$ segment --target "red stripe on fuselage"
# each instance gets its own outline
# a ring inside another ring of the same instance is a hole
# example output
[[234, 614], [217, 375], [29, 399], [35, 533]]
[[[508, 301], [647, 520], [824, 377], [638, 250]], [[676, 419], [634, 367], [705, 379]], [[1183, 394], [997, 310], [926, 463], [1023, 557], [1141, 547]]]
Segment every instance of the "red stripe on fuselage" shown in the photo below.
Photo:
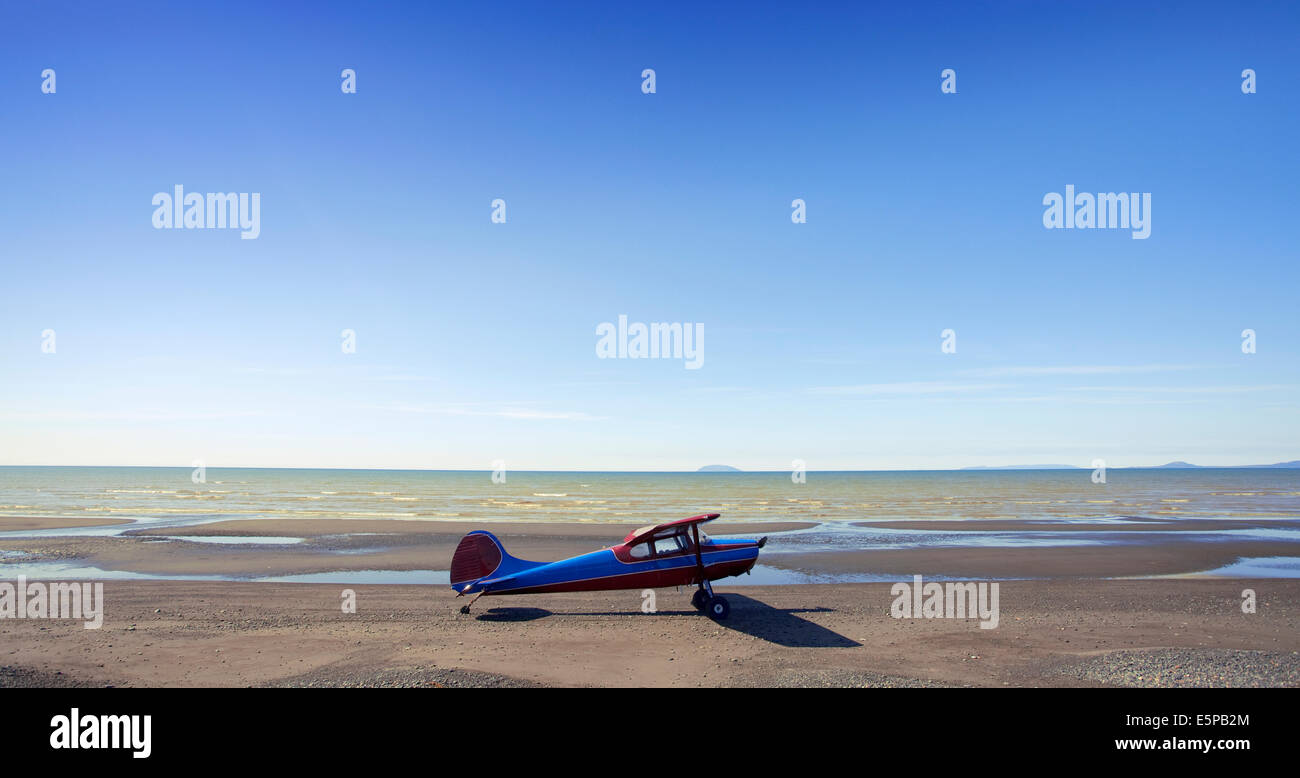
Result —
[[[589, 591], [647, 588], [661, 588], [696, 584], [698, 575], [698, 567], [691, 565], [670, 569], [655, 569], [573, 581], [566, 581], [529, 587], [499, 591], [485, 591], [483, 596], [496, 595]], [[756, 558], [713, 563], [705, 566], [705, 575], [710, 581], [744, 573], [756, 563]]]

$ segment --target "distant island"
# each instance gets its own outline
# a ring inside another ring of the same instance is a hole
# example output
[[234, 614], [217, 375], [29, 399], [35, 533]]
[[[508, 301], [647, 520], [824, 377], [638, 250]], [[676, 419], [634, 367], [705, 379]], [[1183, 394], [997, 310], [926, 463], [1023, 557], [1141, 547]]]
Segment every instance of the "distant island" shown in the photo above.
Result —
[[713, 464], [700, 467], [697, 472], [719, 473], [724, 472], [743, 472], [739, 469], [728, 465]]

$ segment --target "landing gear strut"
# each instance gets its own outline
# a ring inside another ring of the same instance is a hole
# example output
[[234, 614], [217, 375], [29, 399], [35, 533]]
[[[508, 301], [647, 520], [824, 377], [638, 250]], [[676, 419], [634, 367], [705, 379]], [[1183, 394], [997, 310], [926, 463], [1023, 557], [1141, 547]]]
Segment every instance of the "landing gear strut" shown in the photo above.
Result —
[[710, 582], [706, 579], [702, 581], [692, 599], [692, 605], [698, 610], [704, 613], [714, 620], [725, 620], [729, 614], [729, 605], [725, 598], [713, 593]]
[[692, 527], [695, 552], [699, 582], [699, 588], [692, 598], [692, 605], [716, 621], [725, 620], [729, 614], [729, 605], [723, 597], [714, 594], [703, 562], [699, 534], [699, 524], [695, 523]]

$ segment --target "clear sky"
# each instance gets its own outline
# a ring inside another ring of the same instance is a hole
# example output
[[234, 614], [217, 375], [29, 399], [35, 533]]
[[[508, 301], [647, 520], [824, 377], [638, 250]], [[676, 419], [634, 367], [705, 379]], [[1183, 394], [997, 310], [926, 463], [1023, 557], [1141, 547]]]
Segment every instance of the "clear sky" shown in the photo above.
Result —
[[[1144, 465], [1182, 459], [1210, 465], [1300, 459], [1300, 329], [1296, 224], [1300, 161], [1300, 11], [1291, 3], [1142, 4], [593, 3], [223, 4], [6, 3], [0, 14], [0, 464], [283, 466], [556, 469], [689, 469], [716, 462], [748, 468], [875, 469], [1038, 463]], [[179, 184], [189, 192], [260, 193], [260, 237], [246, 241], [234, 230], [154, 229], [152, 197]], [[1128, 230], [1045, 229], [1043, 198], [1070, 185], [1080, 192], [1151, 192], [1151, 237], [1135, 241]], [[703, 324], [703, 366], [690, 371], [680, 359], [597, 359], [597, 326], [619, 319]], [[1257, 354], [1242, 354], [1243, 329], [1256, 330]], [[342, 69], [356, 70], [356, 94], [341, 92]], [[956, 71], [956, 94], [940, 92], [943, 69]], [[1256, 70], [1257, 93], [1242, 94], [1243, 69]], [[791, 222], [793, 199], [806, 201], [807, 223]], [[942, 330], [956, 331], [956, 353], [941, 353]], [[491, 222], [493, 199], [506, 200], [506, 223]], [[656, 93], [642, 93], [643, 69], [655, 69]], [[342, 351], [342, 330], [356, 331], [356, 354]], [[56, 70], [56, 92], [42, 93], [44, 69]], [[55, 331], [55, 353], [42, 352], [43, 331]]]

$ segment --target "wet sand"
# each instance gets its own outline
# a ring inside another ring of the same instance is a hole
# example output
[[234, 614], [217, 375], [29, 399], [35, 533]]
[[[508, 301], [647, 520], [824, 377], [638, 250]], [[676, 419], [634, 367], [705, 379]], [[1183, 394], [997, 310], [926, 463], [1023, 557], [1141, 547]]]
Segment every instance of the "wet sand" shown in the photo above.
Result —
[[761, 561], [768, 566], [817, 574], [877, 573], [908, 577], [915, 574], [994, 579], [1019, 578], [1106, 578], [1199, 573], [1223, 567], [1246, 557], [1300, 556], [1300, 543], [1267, 541], [1230, 541], [1196, 542], [1171, 540], [1158, 544], [1040, 547], [924, 548], [871, 551], [832, 551], [765, 555]]
[[[1300, 686], [1300, 580], [1149, 580], [1145, 581], [1024, 581], [1000, 583], [1000, 621], [997, 629], [981, 629], [977, 620], [890, 618], [890, 583], [718, 588], [733, 604], [730, 620], [717, 624], [691, 610], [688, 591], [658, 590], [656, 614], [642, 614], [640, 591], [483, 598], [469, 617], [457, 614], [458, 598], [441, 586], [355, 586], [357, 613], [342, 613], [340, 585], [195, 582], [105, 582], [106, 616], [101, 630], [85, 630], [78, 621], [0, 619], [0, 685], [229, 686], [906, 686]], [[1256, 589], [1258, 613], [1243, 614], [1240, 608], [1242, 589]]]
[[1083, 522], [1016, 520], [930, 520], [879, 522], [854, 522], [853, 526], [882, 529], [915, 530], [953, 532], [1035, 532], [1059, 531], [1066, 532], [1129, 531], [1152, 532], [1207, 532], [1244, 529], [1300, 529], [1300, 520], [1252, 518], [1242, 519], [1154, 519], [1134, 517], [1131, 522]]
[[0, 517], [0, 532], [45, 530], [52, 529], [67, 529], [117, 525], [134, 523], [129, 519], [83, 518], [4, 517]]
[[[546, 562], [604, 548], [620, 541], [633, 526], [579, 523], [454, 523], [381, 520], [244, 520], [177, 528], [132, 529], [122, 536], [57, 536], [2, 540], [0, 548], [26, 556], [0, 561], [0, 578], [5, 575], [6, 561], [24, 563], [50, 561], [122, 572], [176, 576], [190, 575], [247, 578], [346, 571], [381, 570], [449, 570], [451, 558], [465, 530], [485, 527], [496, 533], [510, 553], [520, 558]], [[1193, 574], [1220, 568], [1247, 557], [1300, 556], [1300, 542], [1222, 538], [1211, 541], [1183, 538], [1184, 533], [1168, 532], [1133, 543], [1118, 541], [1086, 546], [955, 547], [798, 551], [783, 550], [779, 531], [810, 527], [808, 523], [754, 524], [717, 522], [709, 527], [714, 533], [774, 537], [759, 564], [814, 575], [878, 574], [910, 578], [913, 574], [996, 579], [1081, 577], [1090, 578]], [[201, 542], [211, 538], [283, 538], [303, 541], [279, 544]]]
[[[574, 523], [502, 523], [428, 522], [389, 520], [242, 520], [185, 527], [132, 530], [119, 537], [88, 537], [62, 536], [2, 540], [0, 548], [29, 555], [22, 562], [51, 561], [94, 567], [109, 571], [164, 575], [263, 577], [342, 571], [379, 570], [448, 570], [457, 544], [467, 531], [484, 528], [496, 533], [512, 556], [540, 561], [552, 561], [618, 544], [636, 525]], [[815, 525], [807, 523], [713, 523], [706, 526], [717, 534], [744, 534], [756, 537]], [[281, 545], [198, 542], [203, 537], [268, 537], [303, 538], [305, 542]], [[197, 540], [168, 540], [164, 537], [193, 538]], [[0, 577], [5, 576], [5, 565], [0, 563]]]

